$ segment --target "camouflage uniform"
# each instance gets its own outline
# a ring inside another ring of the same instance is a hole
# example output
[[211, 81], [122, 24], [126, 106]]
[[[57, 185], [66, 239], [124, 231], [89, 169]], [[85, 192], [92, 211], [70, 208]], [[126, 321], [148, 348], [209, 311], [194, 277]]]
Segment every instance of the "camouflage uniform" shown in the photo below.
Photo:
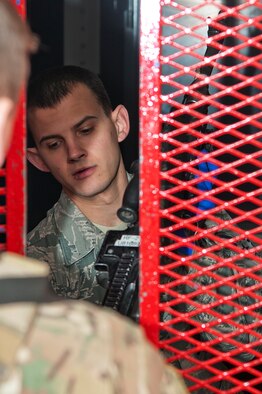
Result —
[[[58, 301], [47, 303], [21, 302], [14, 302], [4, 303], [0, 296], [0, 394], [78, 394], [111, 394], [115, 393], [128, 394], [187, 394], [183, 380], [173, 367], [165, 365], [159, 353], [145, 339], [142, 330], [128, 319], [125, 319], [114, 313], [83, 301]], [[0, 259], [0, 286], [12, 278], [18, 283], [23, 277], [31, 283], [40, 278], [47, 283], [47, 266], [36, 261], [9, 254], [1, 254]], [[17, 290], [12, 288], [11, 297]]]
[[28, 234], [27, 255], [38, 260], [47, 262], [50, 267], [50, 280], [56, 294], [75, 299], [80, 298], [99, 303], [103, 300], [105, 290], [97, 284], [95, 275], [94, 264], [103, 241], [105, 234], [86, 218], [83, 214], [64, 192], [62, 192], [60, 198], [56, 204], [47, 212], [47, 216]]

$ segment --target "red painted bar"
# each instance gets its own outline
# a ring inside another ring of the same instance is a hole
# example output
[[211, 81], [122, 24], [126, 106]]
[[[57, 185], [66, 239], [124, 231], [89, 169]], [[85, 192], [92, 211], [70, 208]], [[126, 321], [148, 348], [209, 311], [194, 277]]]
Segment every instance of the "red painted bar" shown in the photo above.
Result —
[[159, 254], [159, 145], [160, 120], [159, 118], [160, 108], [159, 106], [160, 66], [159, 58], [160, 54], [160, 43], [159, 39], [160, 31], [160, 4], [159, 0], [141, 0], [141, 25], [140, 48], [140, 104], [139, 108], [140, 118], [140, 182], [141, 186], [140, 203], [140, 228], [141, 240], [140, 255], [141, 259], [140, 290], [140, 309], [141, 313], [140, 322], [144, 326], [148, 336], [156, 345], [158, 341], [159, 329], [159, 290], [158, 286], [159, 280], [158, 276]]
[[[7, 159], [6, 170], [6, 187], [7, 191], [6, 198], [7, 212], [6, 233], [7, 231], [6, 246], [7, 250], [21, 254], [25, 254], [25, 242], [26, 220], [26, 138], [25, 115], [25, 99], [24, 94], [22, 94], [20, 103], [14, 128], [14, 136], [12, 145]], [[26, 12], [26, 0], [13, 0], [13, 2], [16, 6], [18, 11], [23, 18], [25, 18]]]

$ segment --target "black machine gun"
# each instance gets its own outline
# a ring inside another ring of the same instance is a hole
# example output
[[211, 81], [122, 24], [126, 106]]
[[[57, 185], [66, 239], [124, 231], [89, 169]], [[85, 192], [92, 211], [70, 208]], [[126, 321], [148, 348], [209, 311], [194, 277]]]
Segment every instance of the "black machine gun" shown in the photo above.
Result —
[[123, 199], [122, 207], [116, 212], [119, 218], [128, 225], [127, 229], [122, 231], [112, 230], [107, 232], [94, 267], [97, 271], [97, 282], [107, 290], [103, 301], [103, 305], [118, 311], [122, 314], [130, 317], [137, 322], [139, 315], [138, 306], [139, 250], [140, 242], [138, 220], [139, 196], [139, 165], [137, 160], [132, 165], [130, 171], [133, 176], [126, 189]]

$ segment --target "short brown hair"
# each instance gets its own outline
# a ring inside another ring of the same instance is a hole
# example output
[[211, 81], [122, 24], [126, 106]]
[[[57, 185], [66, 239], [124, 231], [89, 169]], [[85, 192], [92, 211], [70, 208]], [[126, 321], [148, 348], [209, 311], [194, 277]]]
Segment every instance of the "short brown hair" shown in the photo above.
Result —
[[103, 83], [97, 74], [85, 68], [73, 65], [58, 66], [60, 67], [50, 68], [45, 70], [34, 78], [29, 84], [28, 91], [28, 97], [27, 106], [29, 110], [33, 108], [50, 108], [54, 107], [64, 99], [68, 95], [72, 92], [73, 88], [78, 84], [83, 84], [93, 93], [97, 100], [97, 101], [102, 107], [106, 115], [110, 116], [112, 109], [111, 102]]
[[36, 41], [29, 28], [22, 20], [18, 14], [15, 8], [11, 3], [10, 0], [0, 0], [0, 96], [10, 97], [13, 101], [17, 101], [22, 84], [26, 76], [28, 64], [28, 59], [29, 53], [34, 51], [37, 45]]

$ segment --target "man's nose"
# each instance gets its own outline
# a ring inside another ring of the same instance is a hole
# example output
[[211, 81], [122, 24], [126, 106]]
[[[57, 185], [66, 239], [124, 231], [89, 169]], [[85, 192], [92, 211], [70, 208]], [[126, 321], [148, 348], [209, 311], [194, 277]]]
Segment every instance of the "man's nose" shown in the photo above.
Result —
[[72, 162], [77, 161], [86, 156], [86, 154], [84, 150], [78, 142], [74, 140], [73, 140], [69, 143], [67, 144], [68, 158], [68, 162]]

